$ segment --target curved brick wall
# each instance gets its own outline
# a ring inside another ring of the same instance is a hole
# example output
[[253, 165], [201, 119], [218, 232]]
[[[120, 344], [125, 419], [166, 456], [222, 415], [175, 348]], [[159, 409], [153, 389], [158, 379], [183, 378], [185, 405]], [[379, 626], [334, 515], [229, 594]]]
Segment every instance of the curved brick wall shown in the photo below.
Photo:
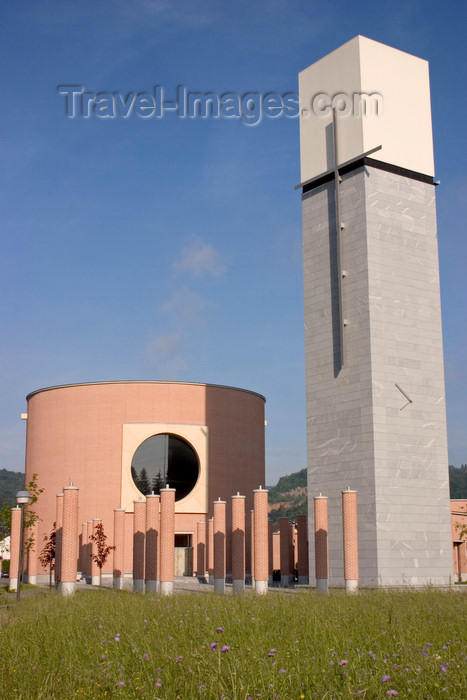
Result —
[[[102, 519], [109, 544], [113, 544], [113, 510], [121, 505], [125, 508], [125, 572], [132, 571], [132, 496], [126, 499], [124, 488], [128, 478], [123, 449], [125, 430], [137, 430], [140, 423], [151, 433], [151, 424], [176, 424], [174, 433], [183, 435], [183, 426], [192, 431], [197, 430], [206, 444], [201, 469], [206, 482], [202, 496], [190, 501], [190, 495], [176, 504], [175, 532], [192, 533], [193, 564], [196, 571], [197, 522], [212, 517], [212, 502], [218, 498], [226, 500], [230, 510], [230, 497], [238, 491], [246, 495], [248, 512], [253, 506], [253, 490], [264, 483], [264, 398], [254, 392], [214, 385], [162, 382], [110, 382], [62, 386], [40, 390], [29, 394], [26, 448], [26, 484], [34, 473], [38, 473], [38, 484], [45, 489], [36, 506], [40, 520], [38, 536], [39, 550], [45, 534], [49, 534], [56, 515], [56, 496], [70, 481], [79, 487], [79, 525], [98, 516]], [[112, 556], [103, 571], [112, 572]], [[226, 561], [230, 567], [229, 550]], [[230, 511], [226, 520], [230, 524]]]

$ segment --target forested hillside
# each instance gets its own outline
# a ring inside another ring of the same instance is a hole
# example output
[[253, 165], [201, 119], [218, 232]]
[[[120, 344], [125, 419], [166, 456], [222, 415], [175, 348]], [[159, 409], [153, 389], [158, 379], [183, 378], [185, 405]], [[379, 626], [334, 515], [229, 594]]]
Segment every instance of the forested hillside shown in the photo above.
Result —
[[15, 496], [18, 491], [24, 488], [25, 478], [25, 474], [22, 472], [16, 472], [5, 469], [0, 469], [0, 507], [7, 503], [13, 508], [16, 504]]

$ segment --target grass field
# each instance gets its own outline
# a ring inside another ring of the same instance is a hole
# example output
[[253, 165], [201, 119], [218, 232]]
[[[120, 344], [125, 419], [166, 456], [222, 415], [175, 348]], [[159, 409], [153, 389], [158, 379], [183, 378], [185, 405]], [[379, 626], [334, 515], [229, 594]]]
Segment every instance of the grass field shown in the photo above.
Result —
[[0, 607], [0, 698], [11, 699], [127, 698], [233, 700], [262, 698], [273, 700], [300, 700], [312, 698], [385, 698], [397, 695], [401, 698], [449, 698], [460, 700], [467, 697], [466, 596], [461, 592], [427, 590], [422, 592], [364, 592], [352, 597], [336, 591], [323, 598], [311, 592], [291, 594], [275, 593], [260, 598], [250, 594], [239, 597], [181, 593], [169, 598], [108, 591], [78, 592], [69, 600], [52, 593], [22, 599], [19, 604]]

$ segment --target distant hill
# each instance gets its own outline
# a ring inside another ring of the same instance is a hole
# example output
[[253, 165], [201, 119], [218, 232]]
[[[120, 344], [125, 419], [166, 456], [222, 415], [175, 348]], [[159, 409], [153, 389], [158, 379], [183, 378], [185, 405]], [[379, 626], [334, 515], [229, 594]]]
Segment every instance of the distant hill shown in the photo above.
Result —
[[[286, 476], [281, 477], [274, 487], [269, 488], [269, 517], [276, 525], [281, 517], [287, 517], [292, 520], [299, 514], [307, 514], [307, 495], [306, 491], [307, 481], [307, 471], [306, 468]], [[451, 499], [467, 499], [467, 465], [465, 464], [459, 468], [449, 465], [450, 495]]]
[[25, 480], [25, 476], [24, 472], [16, 472], [5, 469], [0, 469], [0, 507], [6, 503], [13, 507], [16, 505], [16, 493], [20, 490], [24, 489]]

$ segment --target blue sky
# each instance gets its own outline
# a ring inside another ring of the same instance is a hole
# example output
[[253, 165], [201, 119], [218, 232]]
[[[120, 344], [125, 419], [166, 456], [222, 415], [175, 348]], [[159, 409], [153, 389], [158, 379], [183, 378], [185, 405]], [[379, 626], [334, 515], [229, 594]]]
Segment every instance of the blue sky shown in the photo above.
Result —
[[161, 85], [172, 100], [178, 84], [196, 92], [277, 93], [297, 92], [297, 73], [359, 33], [430, 61], [436, 175], [441, 181], [437, 196], [450, 463], [467, 463], [465, 350], [467, 343], [465, 267], [466, 258], [465, 35], [467, 9], [465, 3], [405, 2], [323, 2], [284, 0], [228, 3], [216, 1], [120, 0], [81, 2], [2, 2], [0, 31], [2, 62], [0, 101], [1, 213], [0, 334], [0, 468], [24, 470], [25, 423], [19, 420], [28, 392], [55, 384], [120, 379], [166, 379], [226, 384], [254, 390], [267, 396], [267, 483], [305, 466], [305, 416], [300, 194], [293, 190], [299, 179], [298, 119], [280, 117], [249, 126], [236, 119], [181, 119], [171, 112], [162, 118], [68, 119], [58, 85], [79, 85], [89, 92], [152, 92], [155, 85]]

